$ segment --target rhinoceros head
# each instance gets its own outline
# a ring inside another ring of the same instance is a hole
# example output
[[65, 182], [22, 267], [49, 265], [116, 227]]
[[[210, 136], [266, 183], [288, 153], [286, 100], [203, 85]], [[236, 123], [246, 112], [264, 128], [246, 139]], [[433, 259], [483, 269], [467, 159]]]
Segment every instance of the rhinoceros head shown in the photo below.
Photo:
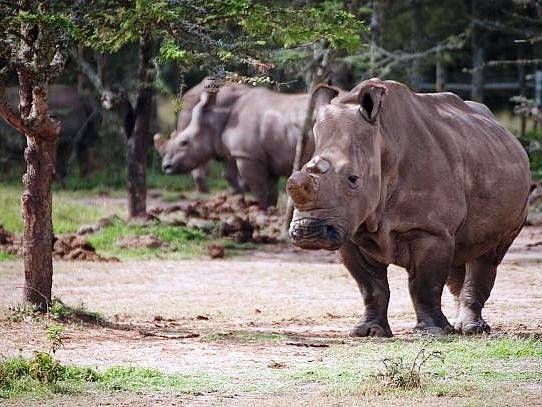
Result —
[[216, 142], [220, 135], [217, 133], [215, 116], [221, 112], [216, 112], [214, 108], [216, 97], [216, 92], [209, 92], [205, 91], [201, 93], [199, 100], [192, 109], [189, 122], [186, 126], [172, 133], [169, 141], [159, 134], [154, 136], [154, 143], [156, 148], [162, 157], [162, 168], [166, 174], [172, 174], [185, 173], [203, 165], [216, 155]]
[[312, 96], [321, 101], [315, 104], [317, 110], [314, 128], [315, 144], [315, 151], [311, 160], [289, 178], [286, 189], [293, 201], [295, 209], [289, 232], [294, 244], [307, 249], [316, 249], [337, 250], [362, 225], [375, 210], [380, 200], [381, 170], [381, 146], [382, 140], [380, 132], [379, 115], [386, 90], [379, 81], [366, 81], [348, 93], [332, 99], [327, 98], [327, 104], [323, 104], [321, 94], [325, 88], [317, 88]]

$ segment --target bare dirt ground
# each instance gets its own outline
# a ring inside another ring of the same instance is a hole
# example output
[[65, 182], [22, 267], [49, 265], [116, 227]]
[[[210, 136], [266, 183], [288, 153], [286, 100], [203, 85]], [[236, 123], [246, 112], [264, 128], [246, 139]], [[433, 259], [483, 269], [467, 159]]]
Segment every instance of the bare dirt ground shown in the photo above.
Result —
[[[115, 263], [55, 262], [54, 294], [73, 307], [82, 302], [88, 310], [99, 312], [117, 324], [113, 326], [67, 326], [63, 347], [56, 355], [64, 363], [93, 366], [100, 369], [116, 365], [129, 365], [154, 368], [167, 372], [194, 374], [204, 372], [212, 377], [228, 377], [227, 381], [242, 383], [248, 390], [242, 393], [231, 392], [204, 394], [113, 394], [56, 400], [55, 404], [90, 405], [105, 402], [117, 405], [156, 404], [299, 405], [357, 405], [376, 401], [371, 398], [361, 399], [346, 395], [339, 401], [319, 392], [317, 385], [279, 391], [273, 385], [272, 366], [297, 367], [324, 360], [335, 347], [362, 344], [364, 339], [351, 339], [346, 334], [362, 313], [362, 301], [355, 283], [333, 253], [310, 253], [273, 245], [264, 251], [253, 252], [231, 260], [141, 261]], [[484, 311], [494, 334], [516, 332], [542, 335], [542, 227], [525, 227], [499, 269], [496, 285]], [[22, 322], [11, 322], [3, 316], [0, 321], [0, 355], [31, 354], [32, 350], [46, 347], [42, 325]], [[390, 324], [397, 339], [406, 340], [411, 336], [415, 318], [408, 294], [405, 270], [391, 266], [389, 276], [391, 289]], [[20, 301], [23, 282], [22, 261], [0, 263], [0, 306], [4, 309]], [[526, 403], [535, 405], [542, 391], [542, 386], [538, 385], [527, 391]], [[452, 319], [454, 312], [452, 298], [446, 290], [443, 300], [445, 314]], [[456, 405], [454, 400], [426, 398], [420, 404]], [[376, 402], [383, 405], [395, 403], [383, 397]], [[287, 340], [272, 340], [277, 335]], [[264, 390], [267, 385], [274, 390]]]

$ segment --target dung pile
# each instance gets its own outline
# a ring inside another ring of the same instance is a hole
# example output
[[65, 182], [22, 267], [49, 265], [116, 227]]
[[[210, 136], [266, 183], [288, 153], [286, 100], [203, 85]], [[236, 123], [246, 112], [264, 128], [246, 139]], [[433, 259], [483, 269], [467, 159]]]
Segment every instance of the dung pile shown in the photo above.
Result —
[[151, 209], [150, 213], [165, 221], [169, 220], [177, 224], [185, 225], [191, 228], [199, 229], [205, 233], [217, 237], [227, 237], [239, 243], [251, 242], [256, 243], [277, 243], [280, 236], [283, 217], [275, 207], [264, 210], [260, 209], [256, 200], [247, 200], [241, 195], [218, 194], [205, 200], [185, 200], [181, 203], [165, 207], [158, 207]]
[[73, 234], [67, 234], [63, 235], [55, 236], [53, 240], [53, 254], [56, 259], [71, 260], [94, 261], [94, 262], [113, 261], [118, 261], [118, 258], [106, 258], [98, 254], [95, 249], [86, 238]]
[[[95, 248], [90, 244], [86, 238], [73, 234], [53, 236], [53, 255], [55, 259], [70, 260], [99, 261], [119, 261], [115, 258], [105, 258], [96, 253]], [[22, 239], [15, 234], [6, 231], [4, 227], [0, 224], [0, 251], [9, 253], [14, 255], [23, 256], [23, 250]]]
[[9, 232], [0, 224], [0, 251], [15, 255], [22, 255], [22, 243], [20, 238], [16, 235]]

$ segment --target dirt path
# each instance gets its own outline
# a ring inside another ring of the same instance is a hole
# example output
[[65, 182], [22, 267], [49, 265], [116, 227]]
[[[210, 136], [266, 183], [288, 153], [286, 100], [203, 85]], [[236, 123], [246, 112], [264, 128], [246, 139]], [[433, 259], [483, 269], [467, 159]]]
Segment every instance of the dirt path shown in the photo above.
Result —
[[[354, 281], [340, 264], [329, 264], [337, 258], [326, 254], [307, 256], [297, 251], [270, 249], [264, 253], [251, 254], [235, 260], [149, 261], [108, 263], [56, 262], [54, 292], [67, 304], [75, 306], [82, 302], [88, 310], [100, 312], [126, 329], [69, 326], [66, 331], [65, 345], [58, 353], [58, 358], [67, 363], [87, 365], [100, 368], [125, 364], [156, 368], [163, 371], [196, 374], [203, 371], [210, 374], [223, 375], [230, 373], [239, 380], [251, 380], [233, 373], [241, 371], [259, 371], [258, 381], [266, 380], [266, 372], [273, 361], [289, 366], [296, 366], [322, 359], [322, 349], [339, 344], [354, 344], [360, 341], [347, 337], [347, 331], [362, 313], [362, 302]], [[484, 314], [494, 332], [525, 332], [542, 334], [542, 228], [525, 228], [499, 269], [497, 281]], [[397, 338], [408, 338], [415, 320], [407, 289], [406, 273], [400, 268], [390, 267], [390, 324]], [[43, 346], [43, 328], [36, 324], [10, 322], [4, 318], [0, 321], [0, 353], [4, 355], [29, 354], [39, 346]], [[22, 262], [0, 262], [0, 305], [3, 309], [20, 301], [22, 281]], [[454, 309], [451, 297], [447, 291], [443, 299], [445, 314], [452, 318]]]

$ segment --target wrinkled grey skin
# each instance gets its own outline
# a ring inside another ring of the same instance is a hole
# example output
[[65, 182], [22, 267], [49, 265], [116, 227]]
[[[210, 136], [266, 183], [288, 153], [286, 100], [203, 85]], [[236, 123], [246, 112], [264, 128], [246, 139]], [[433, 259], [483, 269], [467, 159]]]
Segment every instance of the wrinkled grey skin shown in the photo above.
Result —
[[[248, 188], [255, 196], [262, 208], [276, 205], [278, 197], [278, 181], [280, 176], [289, 176], [292, 170], [297, 140], [302, 130], [310, 96], [306, 94], [282, 94], [262, 88], [257, 88], [242, 96], [233, 108], [222, 136], [224, 146], [236, 163], [241, 179], [247, 184]], [[302, 162], [306, 161], [312, 154], [314, 147], [312, 133], [308, 140], [306, 155]]]
[[[201, 93], [198, 103], [194, 106], [188, 126], [165, 147], [162, 164], [170, 171], [186, 171], [201, 165], [218, 155], [226, 158], [226, 162], [238, 170], [243, 189], [248, 189], [254, 194], [262, 208], [276, 205], [278, 196], [278, 180], [280, 176], [287, 176], [291, 174], [297, 140], [302, 128], [310, 95], [305, 94], [289, 95], [281, 94], [262, 88], [241, 88], [241, 94], [229, 110], [223, 108], [223, 98], [227, 97], [228, 86], [220, 89], [215, 100], [205, 92]], [[314, 148], [312, 135], [310, 134], [305, 160], [309, 158]]]
[[[55, 166], [55, 175], [62, 180], [67, 174], [69, 161], [74, 151], [79, 155], [86, 148], [92, 145], [97, 131], [98, 118], [91, 103], [78, 95], [74, 88], [64, 85], [50, 85], [48, 95], [48, 103], [53, 117], [61, 122], [61, 128]], [[3, 150], [8, 151], [15, 156], [20, 157], [26, 145], [25, 139], [0, 118], [0, 142]], [[18, 87], [8, 87], [5, 92], [9, 103], [14, 110], [18, 112], [19, 92]]]
[[[182, 100], [182, 108], [179, 114], [176, 131], [172, 132], [169, 141], [159, 134], [154, 137], [155, 146], [162, 157], [162, 167], [166, 174], [179, 174], [191, 171], [195, 184], [200, 192], [207, 192], [205, 164], [212, 159], [225, 162], [225, 178], [230, 183], [232, 193], [241, 193], [242, 191], [235, 162], [230, 160], [220, 141], [220, 136], [226, 126], [230, 111], [237, 100], [252, 88], [243, 85], [235, 84], [228, 84], [222, 87], [216, 95], [208, 91], [207, 87], [209, 83], [207, 78], [184, 94]], [[205, 121], [199, 120], [201, 116], [205, 117]]]
[[[524, 223], [530, 186], [530, 174], [527, 156], [518, 141], [498, 123], [487, 107], [475, 102], [465, 102], [452, 93], [416, 94], [400, 83], [373, 79], [361, 83], [347, 95], [333, 99], [330, 104], [320, 107], [314, 128], [316, 144], [314, 157], [288, 180], [287, 190], [294, 202], [295, 210], [289, 233], [295, 244], [308, 249], [340, 250], [344, 263], [358, 284], [365, 303], [365, 314], [350, 334], [356, 336], [392, 336], [386, 313], [390, 294], [387, 277], [387, 265], [394, 264], [406, 268], [409, 276], [409, 289], [417, 317], [417, 329], [437, 333], [459, 332], [465, 334], [489, 333], [490, 328], [482, 317], [482, 309], [494, 284], [497, 267]], [[456, 300], [458, 311], [454, 328], [441, 311], [441, 294], [446, 283]]]

